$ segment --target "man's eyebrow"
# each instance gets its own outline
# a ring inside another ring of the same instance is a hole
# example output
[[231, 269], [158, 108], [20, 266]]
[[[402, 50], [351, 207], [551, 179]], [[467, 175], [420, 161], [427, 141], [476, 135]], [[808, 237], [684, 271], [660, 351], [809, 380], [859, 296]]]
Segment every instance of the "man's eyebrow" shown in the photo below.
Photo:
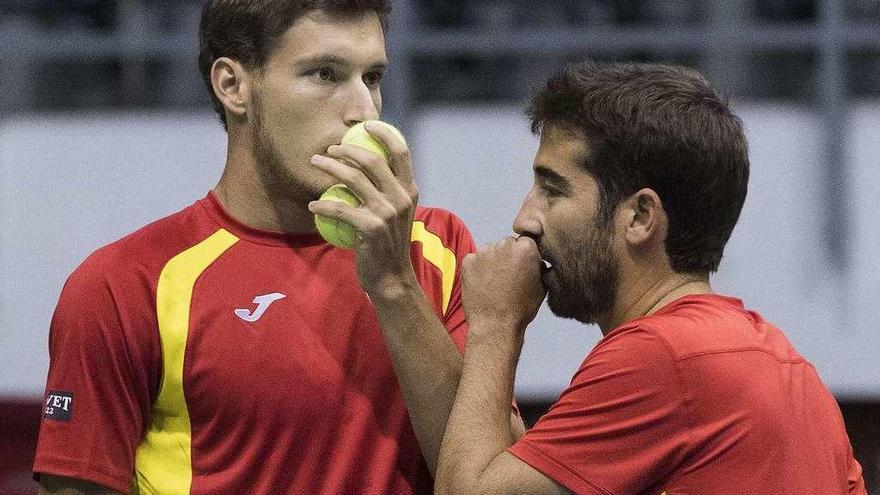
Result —
[[[340, 65], [344, 66], [352, 63], [351, 61], [335, 54], [318, 54], [313, 56], [304, 58], [297, 61], [297, 65], [318, 65], [325, 64]], [[387, 66], [387, 60], [381, 59], [371, 66], [372, 69], [385, 69]]]
[[551, 169], [543, 165], [536, 165], [534, 168], [534, 172], [535, 176], [557, 187], [567, 190], [570, 188], [570, 184], [569, 180]]

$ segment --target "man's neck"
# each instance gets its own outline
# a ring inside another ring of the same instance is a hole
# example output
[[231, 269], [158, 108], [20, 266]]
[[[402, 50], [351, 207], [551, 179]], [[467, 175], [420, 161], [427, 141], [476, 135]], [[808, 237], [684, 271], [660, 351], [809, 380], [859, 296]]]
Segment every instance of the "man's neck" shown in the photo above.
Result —
[[652, 314], [668, 304], [684, 296], [694, 294], [707, 294], [712, 293], [707, 274], [679, 273], [673, 272], [651, 278], [645, 277], [630, 277], [636, 282], [625, 288], [623, 283], [618, 290], [618, 299], [615, 306], [606, 318], [602, 318], [598, 322], [604, 336], [621, 324], [634, 319]]
[[311, 233], [316, 231], [313, 214], [307, 208], [308, 199], [291, 196], [287, 197], [266, 187], [258, 173], [256, 160], [251, 156], [238, 156], [230, 151], [222, 177], [213, 191], [225, 210], [234, 218], [243, 224], [260, 230], [290, 233]]

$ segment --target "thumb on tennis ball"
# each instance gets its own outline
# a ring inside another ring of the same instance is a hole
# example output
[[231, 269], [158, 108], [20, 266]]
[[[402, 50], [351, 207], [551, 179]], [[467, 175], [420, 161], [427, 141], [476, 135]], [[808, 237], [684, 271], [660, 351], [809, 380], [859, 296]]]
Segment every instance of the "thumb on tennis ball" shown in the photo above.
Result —
[[[365, 127], [366, 122], [362, 122], [353, 126], [346, 132], [341, 141], [341, 144], [348, 144], [355, 145], [379, 155], [387, 160], [389, 156], [388, 151], [382, 143], [370, 134]], [[404, 143], [407, 143], [401, 132], [392, 125], [382, 121], [375, 120], [367, 122], [372, 122], [388, 130]]]

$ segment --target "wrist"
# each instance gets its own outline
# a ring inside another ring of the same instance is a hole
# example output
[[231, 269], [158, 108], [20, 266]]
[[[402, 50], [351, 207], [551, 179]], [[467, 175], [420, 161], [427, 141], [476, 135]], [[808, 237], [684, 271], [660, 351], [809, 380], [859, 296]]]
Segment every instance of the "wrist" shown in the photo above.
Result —
[[[496, 328], [483, 329], [488, 331], [483, 332], [480, 328], [469, 325], [464, 354], [462, 373], [463, 381], [466, 373], [472, 379], [475, 373], [479, 376], [484, 376], [487, 370], [494, 370], [495, 383], [500, 386], [499, 391], [506, 391], [512, 394], [515, 372], [524, 343], [523, 334], [518, 332], [511, 332]], [[505, 399], [509, 407], [509, 400]]]
[[488, 334], [489, 336], [502, 334], [506, 335], [517, 336], [520, 341], [524, 338], [524, 334], [529, 322], [522, 319], [512, 317], [512, 314], [494, 314], [476, 315], [466, 311], [465, 313], [469, 326], [469, 334], [475, 327], [478, 335]]
[[515, 349], [518, 353], [524, 343], [525, 326], [501, 320], [473, 320], [468, 318], [468, 326], [467, 345], [481, 348], [505, 350]]
[[373, 303], [378, 304], [388, 303], [399, 304], [422, 294], [421, 288], [413, 272], [406, 274], [399, 275], [386, 274], [364, 288]]

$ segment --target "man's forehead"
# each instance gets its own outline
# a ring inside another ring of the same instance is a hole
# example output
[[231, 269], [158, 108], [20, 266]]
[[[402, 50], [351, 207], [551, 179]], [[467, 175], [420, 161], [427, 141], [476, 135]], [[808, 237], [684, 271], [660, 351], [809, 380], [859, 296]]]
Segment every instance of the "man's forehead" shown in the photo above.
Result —
[[307, 59], [334, 56], [339, 59], [358, 58], [366, 57], [376, 59], [373, 63], [386, 63], [384, 32], [378, 14], [372, 11], [348, 15], [333, 15], [320, 11], [310, 11], [295, 21], [281, 38], [281, 48], [293, 51], [297, 59]]
[[542, 131], [539, 149], [536, 159], [536, 163], [548, 160], [556, 162], [561, 161], [579, 165], [586, 158], [589, 149], [585, 134], [581, 131], [573, 127], [553, 124], [545, 126]]
[[299, 29], [303, 31], [325, 29], [333, 30], [341, 29], [361, 39], [366, 39], [379, 33], [384, 37], [384, 29], [378, 14], [373, 10], [351, 13], [329, 13], [319, 9], [315, 9], [307, 12], [293, 22], [286, 35], [295, 34]]

